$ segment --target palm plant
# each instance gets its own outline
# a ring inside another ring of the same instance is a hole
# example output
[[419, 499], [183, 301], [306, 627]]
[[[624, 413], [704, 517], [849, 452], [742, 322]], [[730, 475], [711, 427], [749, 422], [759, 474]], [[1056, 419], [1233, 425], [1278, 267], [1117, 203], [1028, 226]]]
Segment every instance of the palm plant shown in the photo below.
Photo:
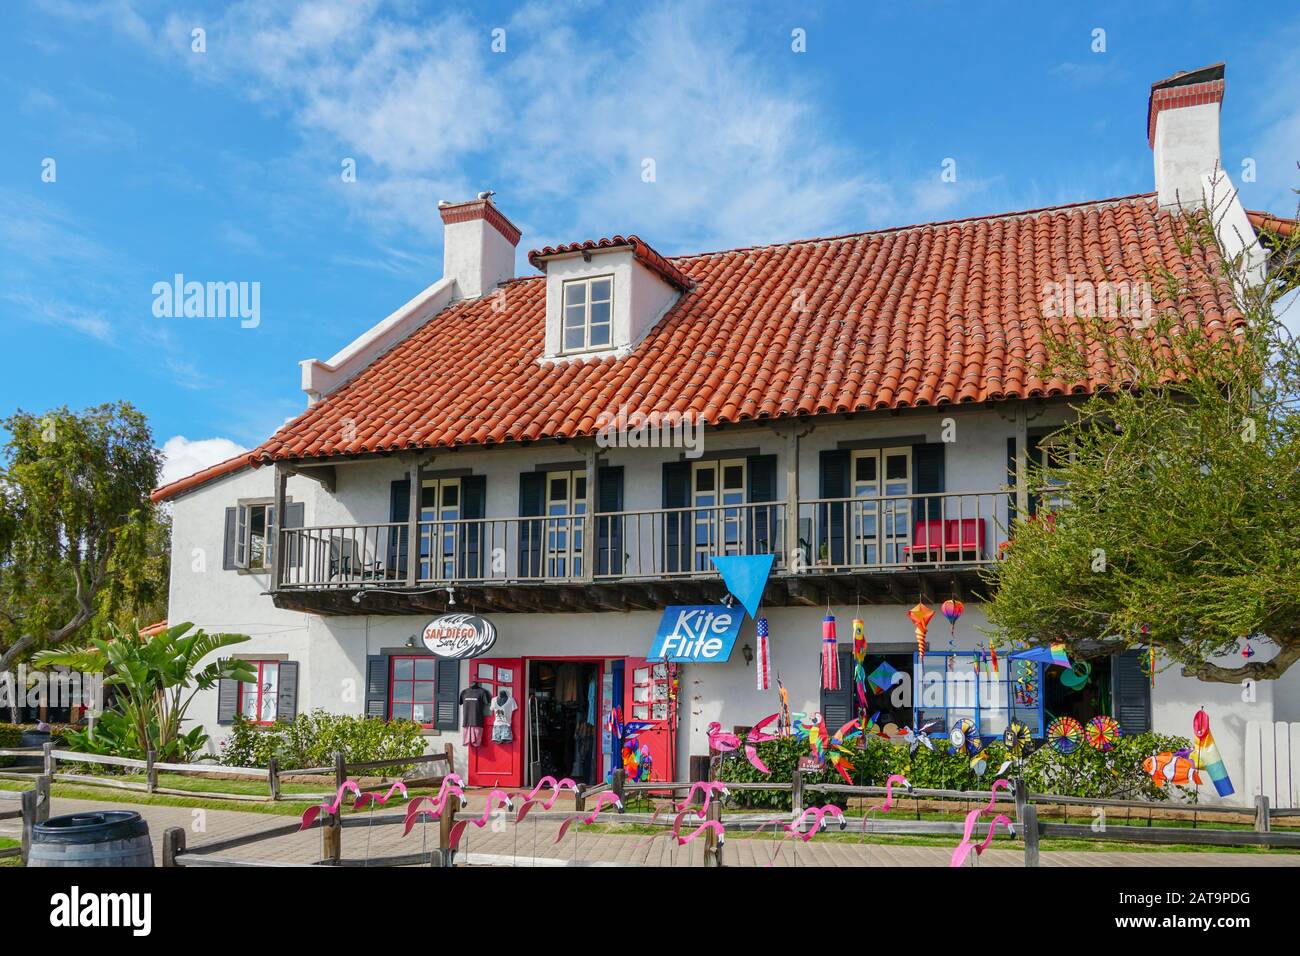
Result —
[[94, 728], [73, 737], [94, 752], [112, 751], [120, 756], [142, 757], [151, 749], [161, 761], [187, 759], [208, 740], [201, 726], [183, 735], [180, 728], [196, 692], [213, 688], [222, 678], [250, 683], [257, 675], [246, 661], [221, 657], [200, 667], [202, 661], [220, 649], [250, 640], [248, 636], [235, 634], [209, 634], [185, 621], [149, 637], [140, 637], [138, 630], [111, 625], [109, 640], [94, 639], [88, 647], [73, 649], [52, 649], [38, 653], [33, 659], [38, 666], [65, 666], [87, 673], [105, 673], [104, 684], [115, 689], [116, 709], [101, 716], [98, 739]]

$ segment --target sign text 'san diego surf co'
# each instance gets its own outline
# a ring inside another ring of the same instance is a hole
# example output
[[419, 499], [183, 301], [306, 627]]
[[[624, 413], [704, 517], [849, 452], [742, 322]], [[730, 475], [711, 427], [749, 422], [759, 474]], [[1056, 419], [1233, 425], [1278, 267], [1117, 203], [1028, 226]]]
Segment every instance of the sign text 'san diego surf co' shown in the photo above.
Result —
[[664, 660], [672, 662], [721, 663], [729, 659], [744, 616], [744, 610], [720, 605], [700, 606], [670, 606], [665, 609], [655, 640], [647, 656], [648, 660]]
[[480, 657], [492, 648], [497, 638], [497, 630], [491, 622], [479, 616], [461, 613], [443, 615], [431, 621], [424, 629], [423, 640], [425, 647], [436, 656], [447, 659], [464, 659]]

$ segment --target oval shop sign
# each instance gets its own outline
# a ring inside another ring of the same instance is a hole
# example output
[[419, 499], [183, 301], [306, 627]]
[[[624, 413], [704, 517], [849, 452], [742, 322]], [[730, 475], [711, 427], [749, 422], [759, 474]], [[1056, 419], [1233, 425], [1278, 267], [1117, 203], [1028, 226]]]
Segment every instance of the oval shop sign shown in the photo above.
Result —
[[431, 621], [424, 629], [423, 642], [427, 649], [436, 656], [447, 659], [467, 659], [481, 656], [494, 646], [497, 636], [497, 630], [491, 622], [479, 616], [461, 613], [443, 615]]

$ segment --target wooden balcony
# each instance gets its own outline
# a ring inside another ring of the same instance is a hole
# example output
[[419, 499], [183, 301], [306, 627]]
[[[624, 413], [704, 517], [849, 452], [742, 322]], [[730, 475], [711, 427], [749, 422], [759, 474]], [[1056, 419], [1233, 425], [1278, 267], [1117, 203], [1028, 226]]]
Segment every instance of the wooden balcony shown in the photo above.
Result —
[[717, 602], [727, 593], [710, 560], [713, 555], [775, 555], [774, 569], [763, 600], [771, 605], [894, 602], [978, 592], [980, 568], [995, 560], [1007, 524], [1008, 492], [1000, 491], [800, 501], [793, 525], [787, 502], [772, 502], [556, 516], [442, 520], [280, 529], [275, 596], [277, 606], [322, 614], [425, 614], [453, 607], [489, 612], [557, 612], [656, 609], [672, 604]]

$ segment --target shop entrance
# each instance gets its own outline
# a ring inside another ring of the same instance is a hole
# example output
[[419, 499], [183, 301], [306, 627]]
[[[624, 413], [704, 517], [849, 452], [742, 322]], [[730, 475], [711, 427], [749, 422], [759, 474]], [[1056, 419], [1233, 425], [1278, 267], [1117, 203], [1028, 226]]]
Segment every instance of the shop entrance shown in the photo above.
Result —
[[528, 781], [530, 785], [547, 775], [560, 779], [567, 777], [577, 782], [592, 785], [603, 781], [602, 738], [601, 727], [603, 662], [599, 660], [551, 659], [531, 659], [527, 661], [528, 677]]

